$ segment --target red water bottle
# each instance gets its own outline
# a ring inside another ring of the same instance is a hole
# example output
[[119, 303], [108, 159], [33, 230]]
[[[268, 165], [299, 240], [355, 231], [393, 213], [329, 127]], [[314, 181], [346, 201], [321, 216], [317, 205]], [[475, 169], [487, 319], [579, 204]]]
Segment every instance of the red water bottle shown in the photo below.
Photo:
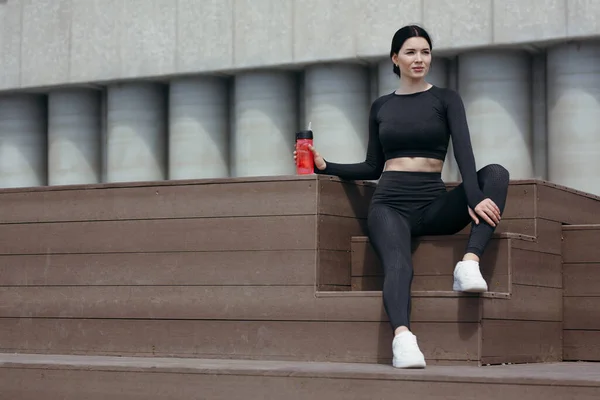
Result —
[[296, 172], [298, 175], [309, 174], [314, 174], [314, 157], [312, 152], [308, 147], [313, 145], [313, 133], [309, 126], [308, 130], [301, 131], [296, 133]]

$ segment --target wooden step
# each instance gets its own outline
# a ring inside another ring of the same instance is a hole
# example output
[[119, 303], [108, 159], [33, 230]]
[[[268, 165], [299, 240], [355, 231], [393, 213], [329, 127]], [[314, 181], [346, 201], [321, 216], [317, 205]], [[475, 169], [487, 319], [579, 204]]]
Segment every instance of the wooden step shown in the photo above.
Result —
[[600, 322], [598, 317], [600, 308], [600, 225], [573, 225], [563, 227], [563, 237], [564, 311], [564, 359], [576, 361], [583, 360], [600, 361]]
[[589, 400], [600, 397], [600, 365], [592, 363], [557, 363], [537, 365], [510, 365], [481, 368], [465, 366], [430, 366], [423, 370], [400, 370], [384, 365], [263, 361], [108, 357], [90, 357], [43, 355], [6, 355], [0, 355], [0, 384], [4, 398], [15, 400], [38, 400], [42, 392], [44, 400], [104, 400], [108, 398], [123, 400], [143, 399], [154, 400], [178, 399], [229, 400], [244, 399], [335, 400], [401, 397], [408, 400], [483, 398], [487, 400], [502, 400], [508, 397], [517, 397], [522, 400], [560, 400], [570, 398]]

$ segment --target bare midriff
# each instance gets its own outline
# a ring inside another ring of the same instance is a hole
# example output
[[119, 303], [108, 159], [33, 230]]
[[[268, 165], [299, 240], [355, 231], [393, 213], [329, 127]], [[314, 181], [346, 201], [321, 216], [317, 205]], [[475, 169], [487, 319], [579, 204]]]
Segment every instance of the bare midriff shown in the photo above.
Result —
[[384, 171], [394, 171], [417, 172], [441, 172], [442, 170], [444, 161], [438, 159], [418, 157], [401, 157], [399, 158], [394, 158], [386, 161]]

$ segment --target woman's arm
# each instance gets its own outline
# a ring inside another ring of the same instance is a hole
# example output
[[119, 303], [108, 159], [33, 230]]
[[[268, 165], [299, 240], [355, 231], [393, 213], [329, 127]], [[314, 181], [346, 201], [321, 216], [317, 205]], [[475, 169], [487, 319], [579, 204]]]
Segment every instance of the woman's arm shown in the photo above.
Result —
[[371, 107], [369, 118], [369, 137], [366, 158], [365, 162], [350, 164], [343, 164], [333, 163], [326, 160], [326, 168], [323, 170], [318, 170], [315, 166], [315, 172], [321, 174], [333, 175], [348, 180], [374, 180], [379, 179], [383, 170], [385, 162], [384, 156], [379, 137], [379, 125], [377, 119], [377, 113], [379, 109], [379, 102], [375, 101]]
[[485, 197], [479, 186], [478, 181], [475, 162], [466, 115], [463, 102], [459, 94], [455, 91], [451, 90], [447, 90], [446, 95], [447, 117], [448, 122], [452, 139], [454, 154], [461, 174], [466, 195], [469, 206], [474, 209]]

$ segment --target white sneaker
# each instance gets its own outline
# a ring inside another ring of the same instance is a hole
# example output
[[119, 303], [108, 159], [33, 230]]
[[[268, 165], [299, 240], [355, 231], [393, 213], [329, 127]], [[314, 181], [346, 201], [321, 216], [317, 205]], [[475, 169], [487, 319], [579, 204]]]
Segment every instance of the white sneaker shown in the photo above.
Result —
[[392, 343], [393, 353], [393, 366], [397, 368], [425, 368], [426, 364], [424, 356], [420, 350], [417, 343], [416, 336], [409, 331], [405, 331], [395, 336]]
[[468, 260], [466, 261], [461, 261], [457, 263], [454, 272], [454, 277], [453, 290], [463, 292], [486, 292], [488, 288], [487, 284], [480, 272], [479, 263], [473, 260]]

